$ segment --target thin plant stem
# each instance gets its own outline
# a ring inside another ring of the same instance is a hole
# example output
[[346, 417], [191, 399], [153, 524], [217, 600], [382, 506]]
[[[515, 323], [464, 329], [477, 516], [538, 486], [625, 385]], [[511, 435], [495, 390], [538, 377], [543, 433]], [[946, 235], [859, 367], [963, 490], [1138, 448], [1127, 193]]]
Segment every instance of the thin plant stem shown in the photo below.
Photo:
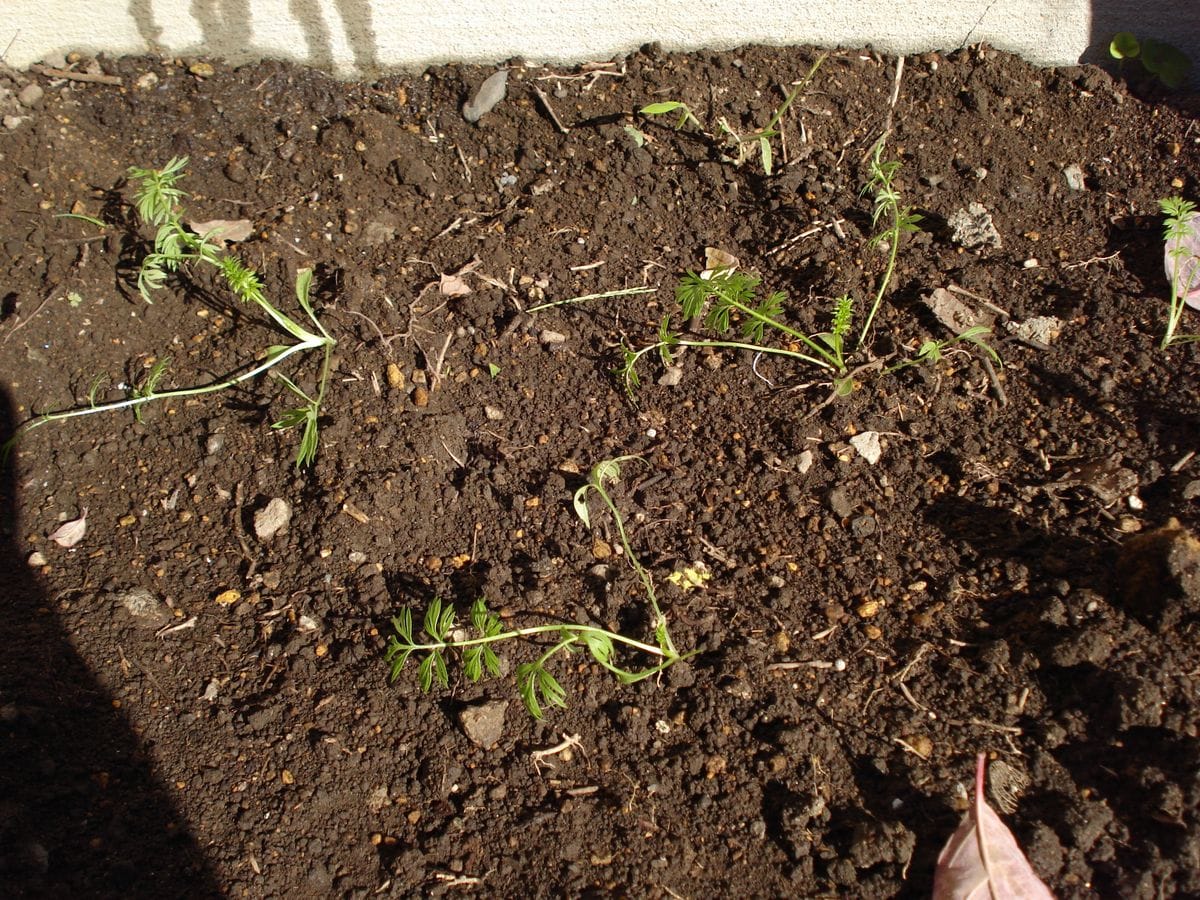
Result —
[[527, 309], [526, 312], [532, 313], [553, 307], [600, 299], [651, 293], [655, 293], [658, 288], [646, 287], [632, 288], [578, 296], [566, 299], [541, 304]]

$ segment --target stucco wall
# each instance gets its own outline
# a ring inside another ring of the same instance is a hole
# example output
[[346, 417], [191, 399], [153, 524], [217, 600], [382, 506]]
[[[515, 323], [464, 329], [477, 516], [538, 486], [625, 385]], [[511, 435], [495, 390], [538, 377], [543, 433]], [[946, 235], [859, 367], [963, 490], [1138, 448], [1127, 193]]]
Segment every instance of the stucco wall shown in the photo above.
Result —
[[658, 0], [457, 0], [441, 3], [430, 0], [0, 0], [0, 45], [5, 63], [21, 68], [75, 49], [116, 55], [161, 50], [177, 55], [209, 55], [236, 62], [259, 57], [282, 57], [308, 62], [348, 76], [388, 68], [419, 68], [438, 61], [495, 62], [519, 55], [532, 61], [565, 63], [607, 58], [655, 40], [670, 49], [725, 48], [747, 43], [872, 46], [895, 52], [948, 49], [980, 41], [1016, 52], [1038, 64], [1067, 64], [1100, 58], [1113, 32], [1125, 29], [1171, 42], [1196, 59], [1200, 56], [1200, 3], [1195, 0], [816, 0]]

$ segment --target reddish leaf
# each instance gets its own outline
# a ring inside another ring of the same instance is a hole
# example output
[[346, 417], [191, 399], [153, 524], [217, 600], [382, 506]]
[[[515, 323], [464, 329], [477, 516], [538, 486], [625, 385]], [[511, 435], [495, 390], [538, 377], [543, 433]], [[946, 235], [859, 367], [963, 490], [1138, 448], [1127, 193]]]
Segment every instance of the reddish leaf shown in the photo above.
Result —
[[987, 804], [984, 796], [985, 754], [980, 754], [977, 759], [975, 794], [969, 811], [940, 854], [935, 872], [933, 900], [1054, 900], [1053, 895], [1035, 873], [1012, 835], [996, 813]]

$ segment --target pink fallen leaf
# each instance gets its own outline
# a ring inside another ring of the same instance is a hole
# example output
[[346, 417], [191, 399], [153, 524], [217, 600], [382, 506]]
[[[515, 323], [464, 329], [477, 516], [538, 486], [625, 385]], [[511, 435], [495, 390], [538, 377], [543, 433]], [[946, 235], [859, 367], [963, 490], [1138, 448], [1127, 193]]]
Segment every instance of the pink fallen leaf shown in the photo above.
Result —
[[978, 754], [974, 797], [969, 811], [940, 854], [935, 872], [933, 894], [934, 900], [1054, 900], [1053, 895], [1036, 874], [1012, 834], [986, 802], [984, 794], [985, 765], [986, 755]]
[[1187, 305], [1200, 310], [1200, 212], [1193, 212], [1182, 221], [1186, 233], [1178, 241], [1167, 241], [1164, 247], [1164, 268], [1169, 283], [1178, 285], [1182, 296]]
[[66, 549], [73, 547], [81, 541], [86, 533], [87, 507], [82, 509], [80, 518], [63, 523], [52, 533], [48, 538]]

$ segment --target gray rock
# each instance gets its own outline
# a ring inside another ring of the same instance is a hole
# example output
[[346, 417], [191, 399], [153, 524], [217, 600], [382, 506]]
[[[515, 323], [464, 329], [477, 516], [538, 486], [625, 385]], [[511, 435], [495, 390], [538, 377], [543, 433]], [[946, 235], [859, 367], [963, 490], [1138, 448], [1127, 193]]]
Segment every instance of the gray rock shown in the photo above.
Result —
[[987, 246], [999, 249], [1002, 245], [1001, 237], [994, 225], [991, 214], [981, 203], [971, 203], [966, 210], [960, 209], [948, 217], [947, 222], [951, 230], [951, 238], [953, 242], [967, 248]]
[[505, 98], [508, 75], [508, 69], [502, 69], [493, 74], [486, 79], [469, 102], [465, 104], [462, 110], [462, 114], [465, 120], [471, 123], [476, 123], [484, 115], [489, 112]]
[[140, 587], [135, 587], [113, 594], [114, 603], [127, 611], [133, 618], [150, 627], [158, 627], [170, 619], [170, 614], [160, 598], [146, 588]]
[[262, 541], [267, 541], [286, 530], [290, 520], [292, 510], [290, 504], [282, 498], [273, 498], [266, 507], [254, 513], [254, 528], [256, 536]]
[[498, 743], [503, 734], [505, 716], [509, 701], [492, 701], [482, 704], [468, 707], [459, 714], [459, 722], [466, 736], [474, 743], [484, 749], [490, 749]]
[[36, 83], [31, 82], [21, 89], [17, 96], [18, 102], [23, 106], [27, 108], [35, 108], [40, 104], [44, 96], [44, 91], [42, 87]]

